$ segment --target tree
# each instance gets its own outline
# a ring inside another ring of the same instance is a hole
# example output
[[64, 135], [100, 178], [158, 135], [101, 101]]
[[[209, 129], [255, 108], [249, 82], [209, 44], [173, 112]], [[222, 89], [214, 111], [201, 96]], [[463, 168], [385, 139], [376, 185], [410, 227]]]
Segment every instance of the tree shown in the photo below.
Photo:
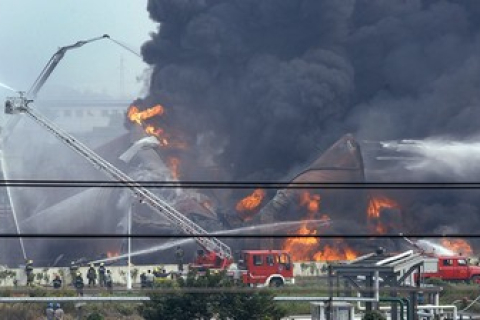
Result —
[[386, 320], [386, 318], [383, 314], [376, 310], [375, 310], [368, 312], [363, 316], [362, 320]]
[[[188, 273], [186, 279], [180, 278], [175, 281], [160, 284], [157, 292], [150, 294], [151, 301], [144, 303], [140, 308], [140, 312], [146, 320], [189, 320], [194, 319], [209, 320], [213, 317], [222, 320], [228, 319], [237, 320], [252, 320], [279, 319], [285, 315], [285, 311], [274, 302], [272, 292], [268, 290], [242, 291], [234, 290], [241, 287], [234, 287], [231, 279], [224, 272], [216, 273], [207, 272], [203, 275], [199, 275], [195, 272]], [[212, 288], [224, 288], [222, 290], [208, 290]]]

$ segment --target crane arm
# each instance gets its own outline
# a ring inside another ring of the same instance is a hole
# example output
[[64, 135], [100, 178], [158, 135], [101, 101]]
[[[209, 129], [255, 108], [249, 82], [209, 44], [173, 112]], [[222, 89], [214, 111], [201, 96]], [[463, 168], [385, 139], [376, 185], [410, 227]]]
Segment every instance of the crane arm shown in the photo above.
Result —
[[88, 43], [103, 39], [110, 39], [110, 35], [104, 34], [103, 36], [97, 37], [91, 39], [79, 41], [71, 45], [66, 46], [59, 48], [55, 54], [53, 55], [45, 66], [40, 74], [37, 78], [28, 92], [27, 96], [32, 99], [36, 99], [35, 98], [38, 92], [42, 87], [65, 54], [69, 50], [73, 49], [78, 48]]
[[[186, 217], [176, 209], [108, 162], [71, 135], [57, 126], [37, 111], [28, 105], [31, 101], [22, 96], [21, 97], [8, 100], [5, 105], [5, 109], [6, 113], [25, 113], [41, 126], [45, 128], [57, 138], [80, 155], [91, 163], [95, 167], [106, 174], [111, 178], [118, 181], [127, 188], [140, 200], [148, 205], [156, 212], [167, 219], [171, 223], [181, 231], [187, 234], [198, 235], [209, 233]], [[194, 237], [198, 244], [208, 251], [214, 253], [219, 257], [226, 260], [233, 260], [233, 256], [230, 247], [215, 237]]]

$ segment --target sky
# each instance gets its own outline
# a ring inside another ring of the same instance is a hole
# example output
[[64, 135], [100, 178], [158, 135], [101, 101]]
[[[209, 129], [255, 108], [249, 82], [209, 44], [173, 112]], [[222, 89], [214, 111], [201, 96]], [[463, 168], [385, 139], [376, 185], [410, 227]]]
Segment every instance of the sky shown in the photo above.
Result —
[[[69, 45], [81, 40], [85, 40], [108, 34], [113, 38], [139, 53], [141, 45], [150, 38], [150, 33], [156, 30], [159, 25], [150, 19], [146, 8], [147, 0], [84, 0], [80, 1], [64, 0], [33, 1], [29, 0], [0, 0], [0, 43], [2, 44], [0, 52], [0, 82], [17, 90], [28, 91], [51, 56], [61, 47]], [[68, 51], [38, 95], [38, 99], [61, 98], [88, 98], [101, 97], [117, 99], [134, 99], [143, 95], [149, 67], [137, 56], [109, 40], [102, 40]], [[0, 86], [0, 98], [12, 94]]]

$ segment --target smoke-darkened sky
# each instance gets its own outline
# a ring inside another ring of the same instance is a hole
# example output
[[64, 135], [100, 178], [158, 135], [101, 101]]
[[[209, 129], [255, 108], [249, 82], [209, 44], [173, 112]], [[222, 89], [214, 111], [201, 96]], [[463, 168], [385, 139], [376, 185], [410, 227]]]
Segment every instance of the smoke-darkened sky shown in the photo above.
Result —
[[[107, 33], [118, 39], [130, 42], [124, 35], [140, 30], [139, 25], [161, 25], [159, 30], [147, 27], [142, 35], [156, 31], [142, 47], [143, 60], [153, 68], [148, 94], [138, 102], [144, 109], [158, 103], [165, 105], [165, 113], [159, 123], [166, 131], [185, 140], [191, 146], [182, 161], [194, 171], [204, 167], [218, 166], [226, 171], [230, 180], [282, 180], [304, 167], [337, 139], [350, 131], [358, 139], [380, 140], [447, 136], [459, 140], [478, 135], [480, 68], [480, 2], [472, 0], [389, 0], [150, 0], [141, 10], [142, 18], [134, 11], [110, 1], [111, 8], [96, 2], [73, 7], [71, 2], [23, 4], [28, 15], [24, 16], [20, 6], [11, 11], [2, 4], [2, 22], [11, 28], [0, 28], [0, 39], [13, 48], [0, 52], [0, 60], [6, 64], [0, 70], [0, 80], [13, 87], [29, 85], [34, 77], [58, 46]], [[454, 232], [472, 230], [480, 220], [476, 193], [428, 192], [419, 200], [419, 193], [403, 196], [413, 228], [426, 226], [432, 231], [450, 230]], [[79, 61], [73, 65], [97, 79], [103, 67], [95, 44], [85, 48], [95, 63]], [[118, 81], [117, 69], [110, 68], [109, 80]], [[83, 80], [97, 88], [103, 88], [94, 80]], [[457, 211], [469, 218], [455, 221]], [[119, 8], [128, 11], [117, 15]], [[182, 158], [183, 150], [176, 150]], [[106, 21], [110, 26], [100, 27]]]
[[149, 0], [148, 5], [149, 15], [163, 27], [142, 49], [146, 62], [154, 66], [150, 94], [145, 107], [154, 102], [165, 103], [170, 109], [170, 123], [196, 138], [214, 132], [214, 140], [220, 151], [219, 161], [235, 169], [234, 177], [256, 176], [278, 178], [293, 166], [306, 162], [312, 155], [326, 147], [346, 132], [353, 132], [359, 138], [380, 140], [439, 135], [469, 136], [479, 132], [475, 119], [479, 118], [480, 50], [479, 3], [474, 1], [428, 1], [412, 0], [372, 1], [360, 0], [340, 1], [330, 0], [260, 1], [254, 0], [194, 1]]
[[[150, 0], [147, 5], [151, 18], [161, 24], [161, 29], [142, 48], [144, 60], [154, 68], [149, 95], [144, 100], [144, 107], [163, 102], [167, 111], [160, 124], [183, 132], [199, 154], [193, 158], [198, 166], [203, 154], [215, 155], [214, 163], [228, 169], [233, 179], [281, 179], [308, 162], [345, 133], [352, 132], [358, 140], [419, 139], [441, 137], [460, 140], [478, 136], [477, 120], [480, 116], [480, 1], [378, 0], [297, 0], [293, 1], [257, 0], [210, 0], [200, 1]], [[460, 210], [473, 221], [478, 221], [479, 213], [472, 193], [443, 194], [425, 193], [424, 203], [415, 196], [406, 196], [412, 213], [421, 215], [422, 226], [430, 225], [430, 230], [442, 230], [450, 223], [452, 231], [465, 230], [465, 223], [456, 225], [448, 218], [432, 225], [437, 214]], [[409, 173], [408, 178], [422, 180], [423, 172]], [[446, 181], [460, 180], [449, 173], [439, 179]], [[382, 176], [385, 181], [399, 179], [393, 173]], [[478, 169], [469, 178], [480, 176]]]

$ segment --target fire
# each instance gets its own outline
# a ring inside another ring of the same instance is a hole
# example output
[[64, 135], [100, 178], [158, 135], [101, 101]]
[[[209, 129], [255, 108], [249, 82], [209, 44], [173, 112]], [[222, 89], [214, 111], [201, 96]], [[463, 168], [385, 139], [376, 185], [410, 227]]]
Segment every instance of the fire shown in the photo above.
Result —
[[[326, 244], [322, 247], [320, 237], [291, 237], [286, 240], [282, 248], [291, 254], [293, 261], [308, 261], [312, 260], [317, 261], [352, 260], [356, 258], [359, 255], [352, 249], [341, 239], [336, 239], [334, 245]], [[316, 235], [318, 231], [308, 229], [305, 223], [296, 233], [300, 235]]]
[[460, 254], [468, 256], [472, 254], [473, 251], [471, 246], [466, 240], [462, 239], [442, 239], [441, 241], [441, 245], [454, 252], [457, 254]]
[[349, 260], [353, 260], [358, 256], [357, 253], [347, 246], [345, 246], [343, 242], [339, 242], [334, 246], [338, 248], [334, 248], [330, 245], [326, 245], [321, 252], [317, 252], [314, 256], [314, 260], [318, 261]]
[[178, 180], [179, 180], [179, 169], [180, 161], [178, 158], [174, 157], [170, 157], [168, 160], [169, 164], [169, 166], [173, 179]]
[[387, 234], [388, 227], [380, 221], [380, 216], [382, 209], [389, 208], [394, 208], [398, 209], [399, 208], [398, 204], [394, 201], [383, 196], [377, 196], [371, 198], [368, 206], [367, 212], [367, 216], [371, 225], [371, 227], [375, 233], [380, 234]]
[[133, 122], [135, 122], [138, 124], [142, 124], [144, 121], [157, 115], [163, 115], [164, 111], [164, 109], [161, 105], [157, 105], [153, 107], [147, 109], [143, 111], [140, 111], [137, 106], [132, 105], [129, 109], [127, 115], [129, 119]]
[[200, 203], [205, 209], [206, 209], [210, 211], [214, 211], [213, 205], [211, 201], [210, 200], [206, 200]]
[[265, 197], [266, 193], [264, 190], [260, 189], [256, 189], [252, 194], [246, 197], [239, 201], [236, 205], [236, 210], [240, 212], [248, 211], [252, 211], [258, 208], [261, 203]]
[[145, 132], [148, 134], [153, 135], [158, 137], [164, 133], [163, 129], [159, 128], [155, 128], [155, 127], [151, 125], [147, 125], [145, 128]]
[[367, 211], [368, 217], [371, 218], [380, 218], [380, 213], [383, 208], [399, 208], [398, 204], [394, 201], [385, 197], [381, 196], [377, 197], [375, 197], [371, 198]]
[[117, 257], [119, 256], [119, 252], [111, 251], [113, 252], [108, 251], [107, 253], [107, 257], [110, 258]]
[[165, 113], [163, 106], [159, 105], [155, 106], [142, 111], [139, 110], [139, 108], [133, 105], [130, 107], [127, 113], [127, 117], [133, 122], [144, 127], [145, 132], [150, 135], [158, 138], [160, 145], [165, 147], [171, 144], [164, 130], [151, 124], [146, 124], [145, 121], [153, 117], [157, 116], [161, 116]]
[[[294, 261], [311, 260], [310, 256], [312, 251], [317, 251], [320, 243], [320, 239], [316, 237], [294, 237], [286, 239], [283, 245], [283, 249], [290, 253]], [[308, 229], [305, 222], [296, 233], [300, 235], [315, 235], [318, 231]]]
[[[321, 261], [344, 260], [350, 260], [356, 258], [357, 254], [341, 239], [335, 240], [335, 245], [331, 245], [327, 244], [323, 245], [319, 237], [311, 236], [313, 237], [292, 237], [286, 239], [283, 245], [283, 249], [289, 251], [294, 261], [307, 261], [312, 260]], [[317, 194], [312, 194], [307, 191], [305, 191], [300, 194], [299, 201], [300, 206], [305, 207], [308, 212], [308, 219], [313, 219], [320, 209], [321, 196]], [[310, 230], [307, 226], [307, 222], [304, 222], [296, 233], [300, 235], [317, 235], [317, 230]], [[327, 221], [330, 220], [329, 216], [323, 213], [319, 219]]]
[[311, 195], [308, 191], [304, 191], [300, 196], [300, 206], [306, 207], [310, 214], [311, 213], [315, 213], [319, 211], [320, 205], [320, 195], [316, 194]]

